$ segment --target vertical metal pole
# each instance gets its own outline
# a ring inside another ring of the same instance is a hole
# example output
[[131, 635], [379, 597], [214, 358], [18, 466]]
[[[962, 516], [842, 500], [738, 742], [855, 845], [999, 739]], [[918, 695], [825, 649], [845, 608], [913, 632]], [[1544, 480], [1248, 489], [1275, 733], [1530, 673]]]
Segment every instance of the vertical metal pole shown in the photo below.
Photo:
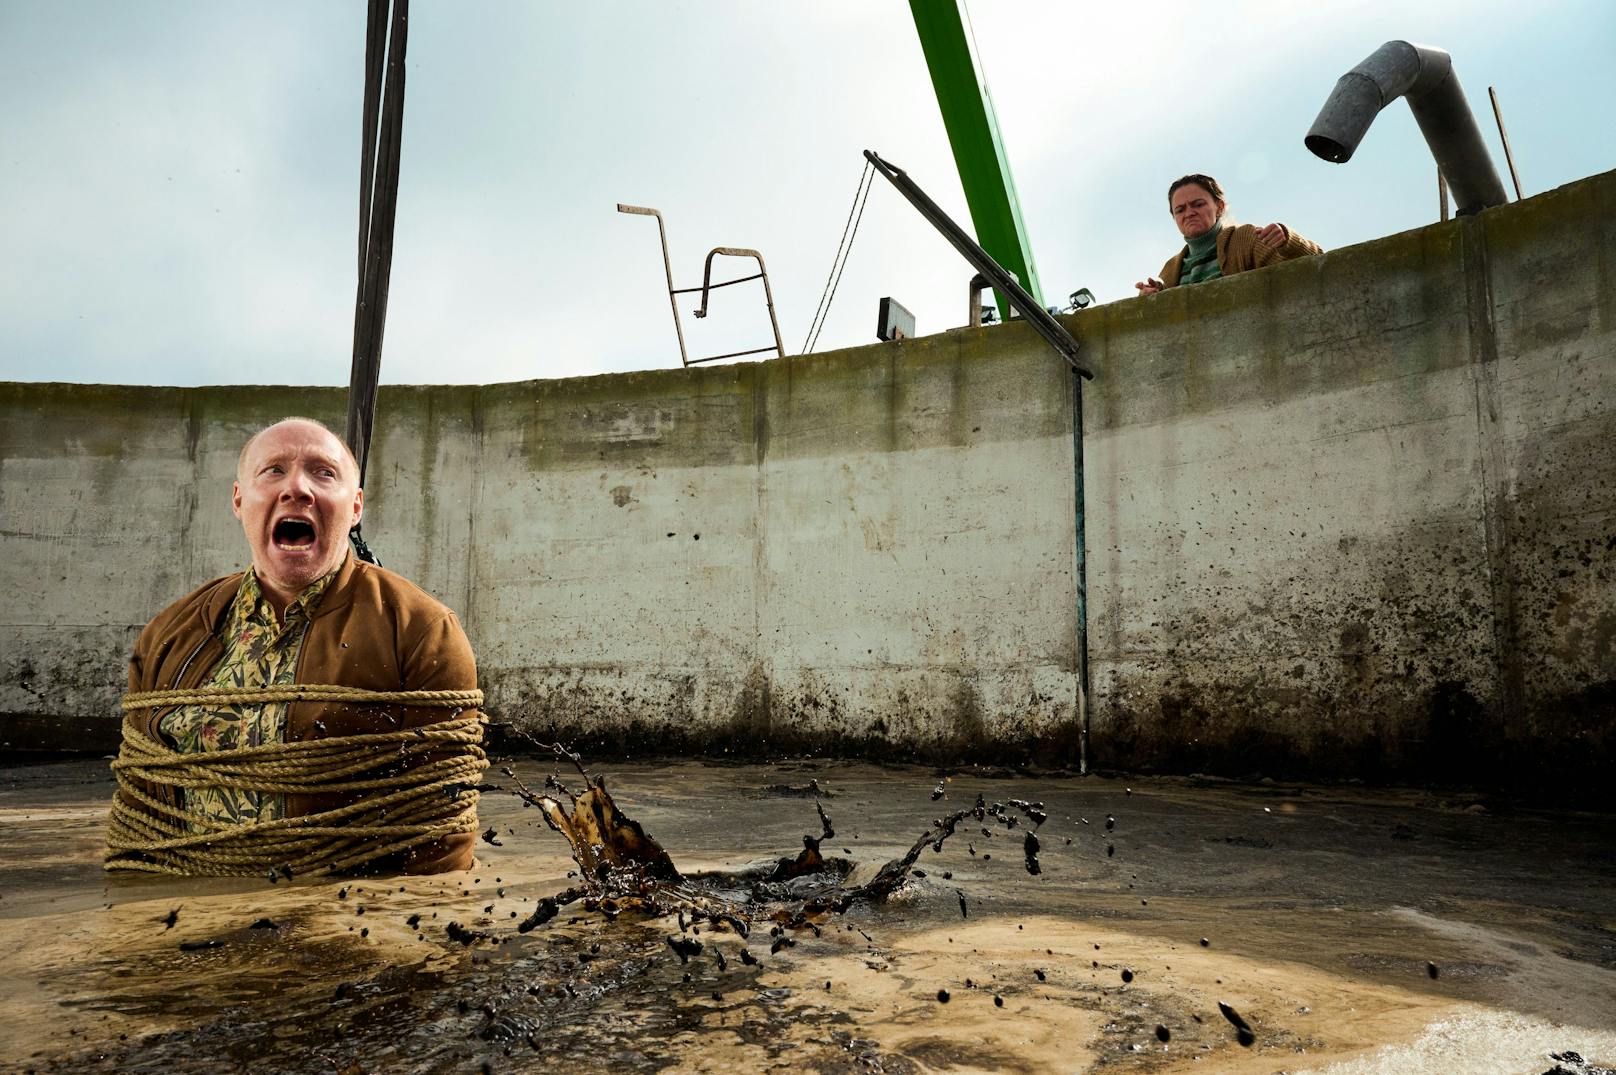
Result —
[[1446, 222], [1449, 218], [1449, 208], [1447, 186], [1439, 166], [1436, 172], [1439, 191], [1439, 204], [1440, 220]]
[[[684, 366], [689, 365], [671, 271], [671, 261], [666, 238], [664, 221], [660, 213], [653, 211], [659, 230], [659, 238], [664, 259], [665, 273], [669, 291], [670, 305], [675, 323], [677, 337], [681, 353], [681, 361]], [[625, 207], [620, 204], [617, 209], [621, 212], [625, 211]]]
[[1086, 538], [1082, 393], [1082, 375], [1074, 368], [1072, 375], [1074, 482], [1076, 613], [1076, 656], [1078, 688], [1077, 707], [1080, 725], [1080, 773], [1087, 775], [1089, 770], [1090, 692], [1087, 627], [1086, 588]]
[[1502, 117], [1500, 107], [1496, 93], [1493, 87], [1489, 86], [1488, 91], [1513, 184], [1517, 200], [1522, 199], [1523, 195], [1510, 144]]
[[761, 254], [757, 258], [760, 268], [760, 273], [765, 290], [766, 301], [769, 312], [778, 357], [785, 357], [774, 305], [772, 298], [772, 291]]
[[[1015, 275], [1023, 288], [1042, 305], [1041, 287], [987, 84], [980, 67], [963, 0], [910, 0], [910, 6], [978, 240], [998, 264]], [[1009, 319], [1011, 308], [1006, 295], [996, 294], [1002, 322]]]

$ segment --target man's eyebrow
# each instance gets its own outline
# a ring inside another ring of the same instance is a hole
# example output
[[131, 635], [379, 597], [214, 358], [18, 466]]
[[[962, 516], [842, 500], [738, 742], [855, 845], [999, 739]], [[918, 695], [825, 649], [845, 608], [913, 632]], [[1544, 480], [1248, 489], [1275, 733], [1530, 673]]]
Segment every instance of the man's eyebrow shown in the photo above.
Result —
[[339, 474], [343, 472], [342, 460], [340, 456], [321, 452], [313, 452], [309, 457], [312, 464], [319, 467], [330, 469]]
[[[307, 456], [314, 465], [329, 467], [341, 471], [341, 462], [338, 456], [321, 452], [311, 452]], [[272, 465], [286, 466], [295, 453], [282, 453], [270, 456], [259, 461], [257, 468], [259, 472]]]

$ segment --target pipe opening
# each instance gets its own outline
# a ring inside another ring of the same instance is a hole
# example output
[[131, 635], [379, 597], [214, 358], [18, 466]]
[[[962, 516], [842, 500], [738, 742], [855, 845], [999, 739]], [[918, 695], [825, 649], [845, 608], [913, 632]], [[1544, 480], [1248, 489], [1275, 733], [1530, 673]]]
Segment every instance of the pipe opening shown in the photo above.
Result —
[[1311, 134], [1304, 138], [1306, 148], [1316, 156], [1328, 162], [1335, 163], [1346, 163], [1352, 155], [1351, 150], [1341, 143], [1333, 139], [1321, 135]]

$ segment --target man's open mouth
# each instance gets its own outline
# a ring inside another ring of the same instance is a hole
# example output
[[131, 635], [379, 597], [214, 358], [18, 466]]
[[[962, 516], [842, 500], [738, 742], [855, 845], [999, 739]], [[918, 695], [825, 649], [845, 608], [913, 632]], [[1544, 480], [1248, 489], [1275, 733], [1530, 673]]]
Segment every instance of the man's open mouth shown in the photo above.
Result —
[[283, 518], [274, 524], [272, 538], [276, 547], [289, 550], [299, 550], [311, 548], [316, 542], [316, 529], [311, 521], [298, 518]]

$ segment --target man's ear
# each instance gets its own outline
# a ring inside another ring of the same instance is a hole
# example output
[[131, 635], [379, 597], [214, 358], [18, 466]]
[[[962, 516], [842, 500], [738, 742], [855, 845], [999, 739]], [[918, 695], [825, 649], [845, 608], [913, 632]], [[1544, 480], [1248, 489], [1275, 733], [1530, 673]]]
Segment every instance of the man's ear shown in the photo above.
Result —
[[362, 488], [356, 489], [353, 507], [353, 514], [350, 529], [360, 523], [363, 512], [363, 508], [364, 492]]
[[233, 482], [232, 493], [232, 511], [239, 520], [241, 517], [241, 512], [242, 496], [239, 481]]

